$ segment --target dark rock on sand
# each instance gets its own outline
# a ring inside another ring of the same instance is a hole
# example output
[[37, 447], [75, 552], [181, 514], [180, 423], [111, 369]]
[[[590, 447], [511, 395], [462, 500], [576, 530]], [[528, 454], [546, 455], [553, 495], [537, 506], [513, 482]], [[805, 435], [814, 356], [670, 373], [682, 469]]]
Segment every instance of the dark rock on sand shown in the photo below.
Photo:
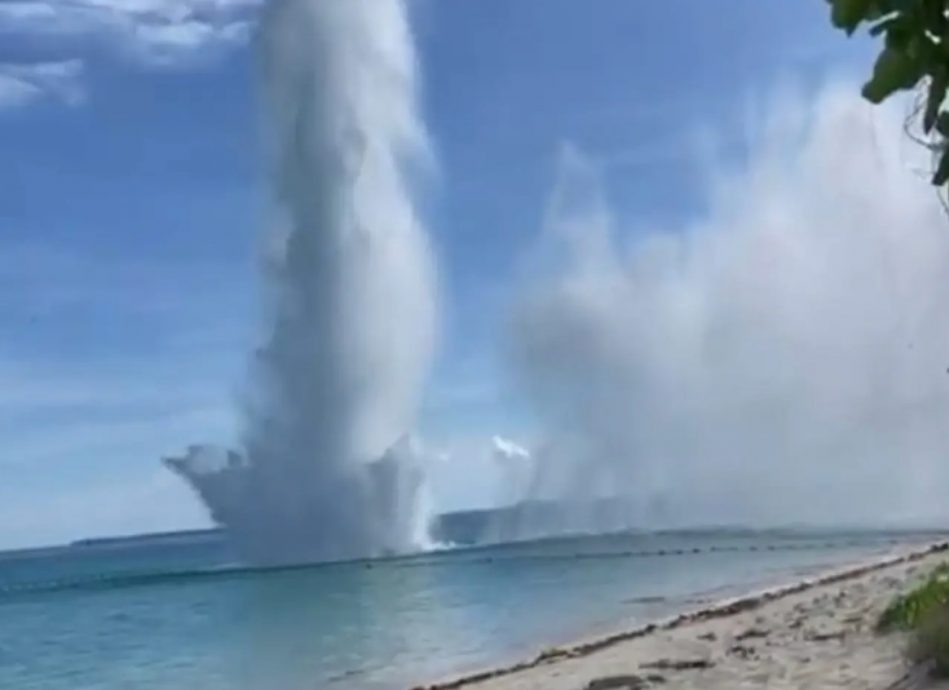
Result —
[[744, 659], [757, 658], [755, 647], [737, 644], [731, 647], [727, 650], [727, 654]]
[[622, 675], [605, 677], [592, 680], [585, 686], [585, 690], [640, 690], [647, 686], [647, 681], [642, 676], [627, 674], [629, 675]]
[[761, 628], [750, 628], [735, 636], [735, 641], [741, 641], [754, 638], [764, 638], [771, 634], [769, 630]]
[[715, 665], [711, 660], [705, 659], [687, 659], [683, 660], [665, 659], [661, 659], [656, 661], [640, 664], [640, 668], [648, 669], [680, 671], [681, 670], [698, 670], [711, 668]]

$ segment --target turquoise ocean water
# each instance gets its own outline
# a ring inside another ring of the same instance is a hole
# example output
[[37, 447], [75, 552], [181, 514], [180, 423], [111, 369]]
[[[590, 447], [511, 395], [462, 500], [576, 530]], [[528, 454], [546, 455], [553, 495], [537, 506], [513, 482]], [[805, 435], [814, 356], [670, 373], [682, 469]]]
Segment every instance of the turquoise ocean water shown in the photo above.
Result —
[[821, 568], [869, 558], [933, 538], [933, 534], [876, 532], [704, 531], [634, 534], [550, 540], [521, 544], [448, 551], [398, 559], [264, 570], [241, 567], [222, 541], [205, 539], [131, 542], [62, 548], [30, 553], [0, 554], [0, 688], [22, 690], [208, 689], [212, 690], [388, 690], [534, 654], [543, 647], [595, 633], [621, 629], [747, 589], [793, 579]]

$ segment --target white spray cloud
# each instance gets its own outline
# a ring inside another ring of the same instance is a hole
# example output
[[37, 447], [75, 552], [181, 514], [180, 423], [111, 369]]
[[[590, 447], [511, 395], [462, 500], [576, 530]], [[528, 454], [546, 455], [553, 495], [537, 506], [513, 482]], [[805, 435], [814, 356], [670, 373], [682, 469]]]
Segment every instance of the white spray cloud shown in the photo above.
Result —
[[271, 325], [255, 364], [255, 397], [248, 405], [243, 462], [211, 474], [192, 471], [188, 458], [170, 463], [194, 482], [214, 514], [256, 560], [329, 559], [407, 550], [419, 545], [423, 479], [412, 440], [403, 437], [412, 426], [433, 346], [436, 310], [434, 269], [425, 233], [416, 212], [412, 181], [429, 157], [427, 137], [417, 106], [416, 58], [403, 0], [287, 0], [273, 6], [263, 31], [265, 93], [274, 125], [275, 187], [281, 217], [281, 251], [269, 252]]
[[494, 436], [492, 439], [492, 445], [494, 453], [494, 457], [498, 460], [505, 463], [524, 462], [530, 462], [531, 458], [530, 452], [525, 448], [513, 441], [499, 436]]
[[589, 498], [616, 496], [631, 498], [630, 522], [643, 526], [705, 522], [790, 523], [926, 521], [943, 517], [949, 473], [949, 222], [919, 169], [926, 165], [918, 150], [901, 138], [901, 117], [892, 110], [871, 111], [850, 84], [826, 88], [810, 101], [777, 103], [741, 170], [717, 169], [707, 217], [677, 231], [631, 234], [618, 227], [603, 196], [596, 167], [575, 151], [565, 151], [550, 205], [540, 255], [548, 272], [527, 289], [514, 312], [512, 338], [516, 371], [549, 432], [530, 497]]
[[532, 477], [535, 471], [532, 455], [526, 448], [511, 440], [498, 436], [493, 436], [491, 442], [491, 454], [498, 471], [500, 483], [498, 494], [495, 499], [502, 505], [507, 505], [518, 502], [523, 497], [528, 494]]

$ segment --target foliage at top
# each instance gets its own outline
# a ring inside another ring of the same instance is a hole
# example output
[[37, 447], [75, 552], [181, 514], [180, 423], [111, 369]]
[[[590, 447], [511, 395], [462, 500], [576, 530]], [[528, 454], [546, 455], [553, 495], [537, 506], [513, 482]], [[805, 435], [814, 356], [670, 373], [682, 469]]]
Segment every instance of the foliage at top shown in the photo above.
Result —
[[932, 615], [949, 606], [949, 564], [945, 563], [937, 567], [926, 581], [908, 593], [898, 597], [885, 609], [877, 623], [877, 630], [881, 632], [896, 630], [915, 630]]
[[949, 87], [949, 0], [826, 0], [831, 6], [832, 24], [851, 35], [864, 25], [872, 37], [882, 37], [883, 46], [876, 60], [871, 77], [863, 87], [862, 95], [873, 104], [881, 103], [896, 92], [921, 88], [924, 93], [919, 112], [923, 134], [929, 139], [926, 143], [935, 153], [936, 161], [932, 184], [941, 187], [949, 181], [949, 148], [946, 144], [949, 133], [949, 114], [942, 109]]

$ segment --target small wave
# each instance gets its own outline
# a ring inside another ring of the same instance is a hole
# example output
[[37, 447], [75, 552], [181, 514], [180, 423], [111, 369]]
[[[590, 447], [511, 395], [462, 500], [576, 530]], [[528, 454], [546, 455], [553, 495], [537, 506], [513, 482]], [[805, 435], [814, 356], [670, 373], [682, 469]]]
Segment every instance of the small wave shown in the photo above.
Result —
[[639, 596], [641, 597], [636, 597], [624, 599], [619, 603], [627, 605], [643, 605], [663, 603], [668, 599], [663, 596]]
[[258, 569], [242, 567], [216, 567], [194, 570], [162, 572], [126, 573], [108, 573], [81, 575], [55, 579], [5, 583], [0, 583], [0, 600], [7, 597], [14, 597], [19, 595], [74, 590], [106, 590], [126, 587], [163, 585], [195, 580], [225, 577], [240, 577], [254, 572]]

